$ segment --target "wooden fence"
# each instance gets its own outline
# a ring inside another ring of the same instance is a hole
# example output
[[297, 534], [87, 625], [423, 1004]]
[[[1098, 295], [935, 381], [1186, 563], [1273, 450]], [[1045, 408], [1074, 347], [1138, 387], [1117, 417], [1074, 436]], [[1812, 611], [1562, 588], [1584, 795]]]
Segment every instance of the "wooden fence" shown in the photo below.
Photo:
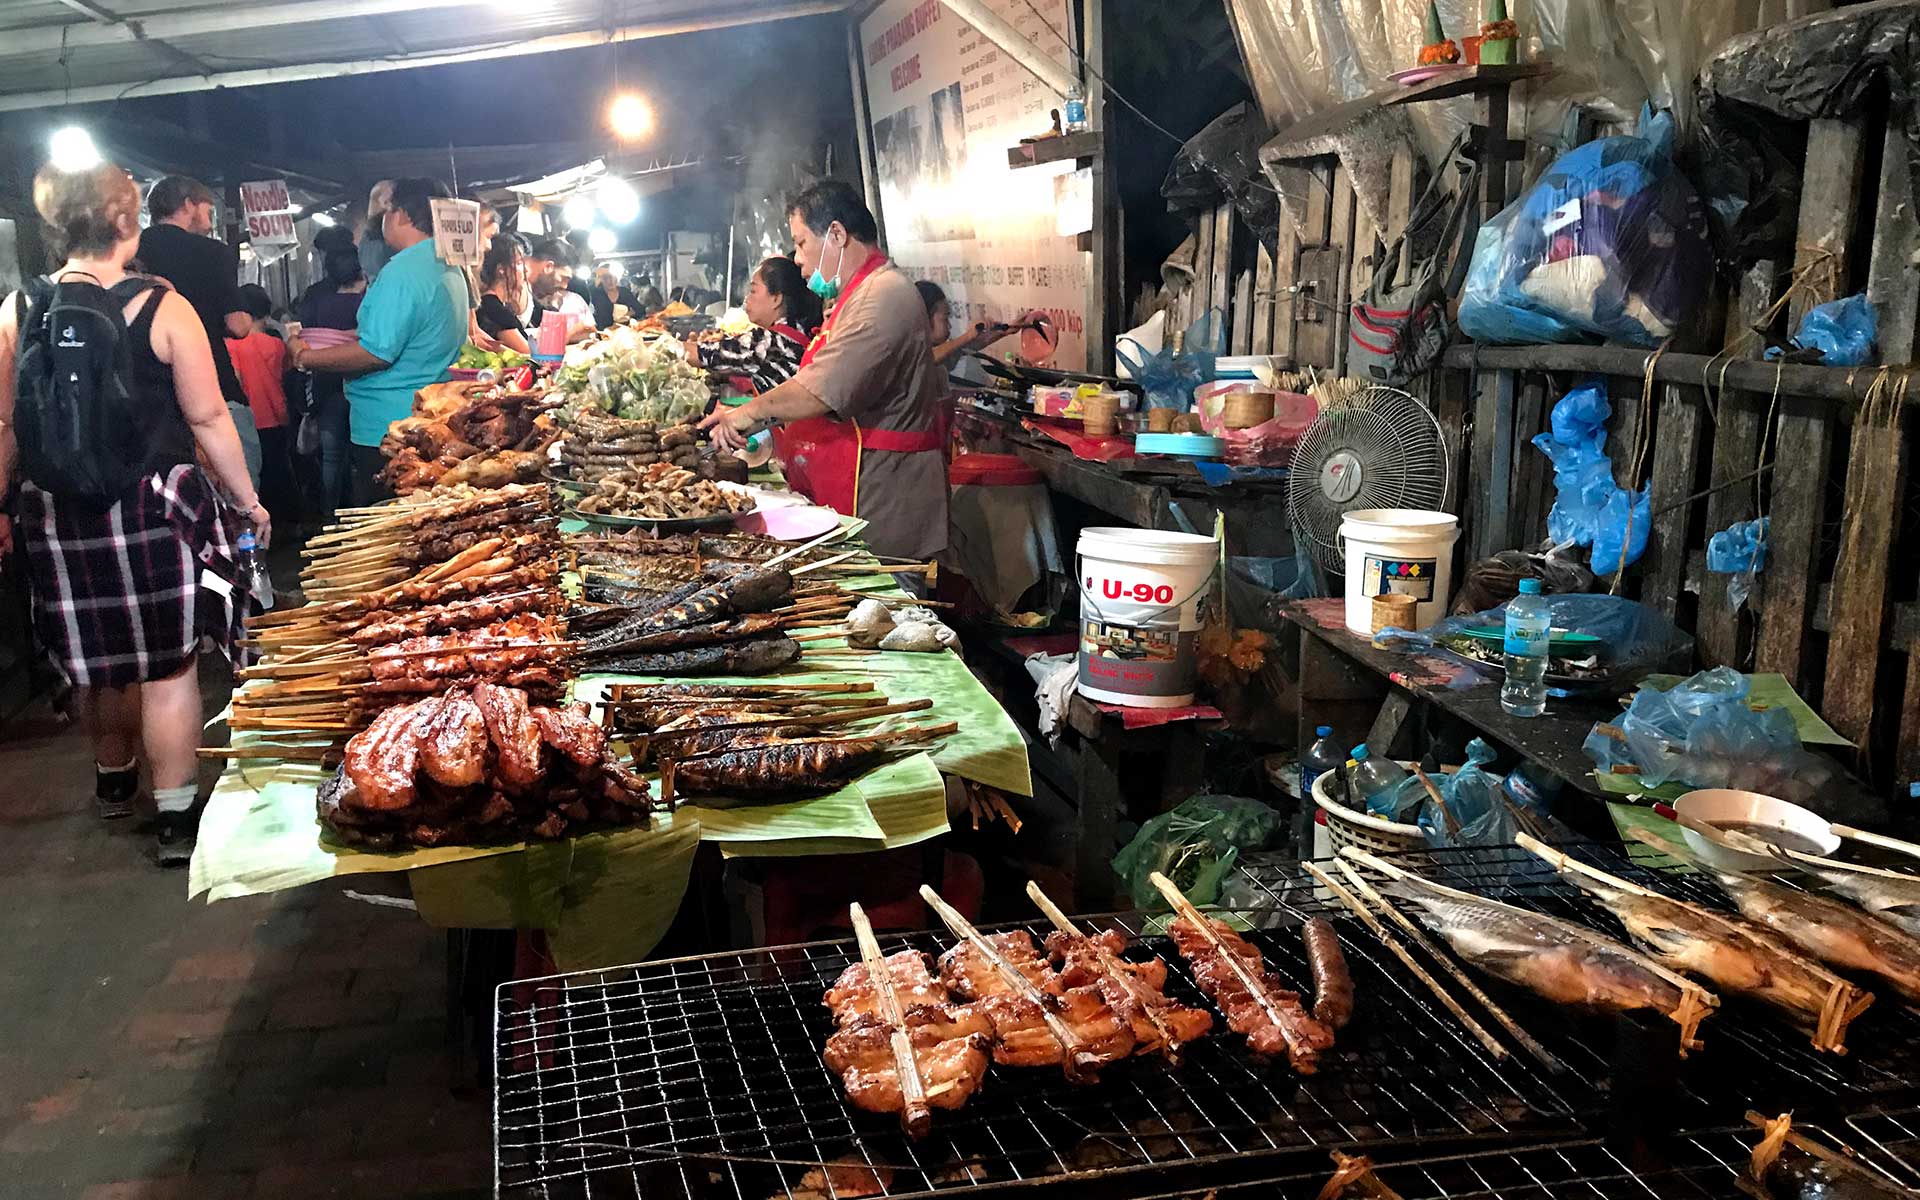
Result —
[[[1666, 612], [1696, 636], [1704, 662], [1785, 674], [1833, 725], [1862, 748], [1863, 764], [1882, 786], [1920, 777], [1920, 497], [1908, 469], [1913, 434], [1906, 426], [1905, 365], [1913, 361], [1920, 300], [1920, 234], [1908, 157], [1900, 128], [1875, 119], [1815, 122], [1810, 131], [1794, 260], [1747, 264], [1737, 279], [1717, 284], [1714, 300], [1648, 369], [1649, 352], [1611, 347], [1456, 347], [1423, 385], [1453, 451], [1466, 560], [1544, 539], [1553, 492], [1550, 463], [1530, 440], [1546, 429], [1554, 401], [1589, 375], [1604, 376], [1613, 405], [1609, 447], [1622, 486], [1651, 485], [1652, 532], [1647, 553], [1621, 580], [1621, 591]], [[1338, 372], [1343, 366], [1347, 301], [1370, 275], [1384, 247], [1332, 157], [1285, 168], [1310, 201], [1303, 231], [1284, 223], [1278, 253], [1258, 245], [1226, 205], [1198, 220], [1195, 286], [1170, 315], [1182, 325], [1207, 306], [1227, 313], [1230, 353], [1270, 354]], [[1810, 307], [1864, 288], [1879, 312], [1879, 360], [1897, 369], [1772, 366], [1761, 362], [1761, 334], [1783, 339]], [[1707, 572], [1705, 547], [1712, 533], [1758, 515], [1770, 517], [1769, 558], [1745, 610], [1735, 611], [1727, 600], [1728, 576]], [[1416, 178], [1410, 164], [1396, 167], [1392, 221], [1407, 211]]]

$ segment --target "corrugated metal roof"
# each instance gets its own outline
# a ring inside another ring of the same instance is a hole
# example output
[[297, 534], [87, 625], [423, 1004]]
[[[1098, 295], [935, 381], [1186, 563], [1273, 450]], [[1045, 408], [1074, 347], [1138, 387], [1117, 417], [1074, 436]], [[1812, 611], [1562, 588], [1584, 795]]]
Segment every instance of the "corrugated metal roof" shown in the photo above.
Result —
[[612, 29], [688, 23], [710, 25], [739, 24], [844, 8], [845, 0], [548, 0], [291, 0], [241, 5], [173, 0], [75, 0], [86, 7], [112, 13], [123, 21], [87, 21], [78, 8], [52, 0], [0, 0], [0, 110], [230, 86], [245, 86], [405, 66], [410, 58], [456, 54], [486, 55], [559, 48], [568, 36], [585, 45]]

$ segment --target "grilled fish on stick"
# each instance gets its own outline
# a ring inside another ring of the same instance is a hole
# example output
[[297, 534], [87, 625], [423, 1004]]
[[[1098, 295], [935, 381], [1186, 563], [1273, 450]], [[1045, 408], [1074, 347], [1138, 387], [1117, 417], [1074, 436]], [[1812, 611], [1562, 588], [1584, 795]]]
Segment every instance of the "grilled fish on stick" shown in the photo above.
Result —
[[1718, 873], [1716, 877], [1743, 915], [1827, 964], [1874, 975], [1890, 984], [1904, 999], [1920, 1003], [1920, 939], [1847, 903], [1746, 876]]
[[1204, 932], [1183, 916], [1170, 921], [1167, 931], [1191, 966], [1197, 984], [1223, 1011], [1231, 1029], [1246, 1036], [1250, 1050], [1258, 1057], [1286, 1057], [1296, 1072], [1309, 1075], [1316, 1070], [1319, 1054], [1333, 1047], [1333, 1031], [1307, 1013], [1297, 995], [1267, 969], [1259, 950], [1224, 923], [1207, 917], [1222, 948], [1234, 956], [1263, 993], [1267, 1004], [1251, 993]]
[[1750, 996], [1783, 1012], [1793, 1023], [1812, 1031], [1814, 1048], [1845, 1054], [1845, 1027], [1874, 1001], [1872, 996], [1791, 948], [1781, 938], [1759, 926], [1653, 892], [1587, 867], [1523, 834], [1521, 844], [1556, 867], [1560, 874], [1619, 917], [1631, 935], [1649, 948], [1653, 957], [1670, 968], [1699, 975], [1723, 991]]
[[[1624, 946], [1575, 923], [1436, 885], [1401, 871], [1382, 889], [1414, 903], [1421, 921], [1444, 938], [1470, 964], [1560, 1004], [1612, 1012], [1646, 1009], [1664, 1014], [1680, 1026], [1680, 1053], [1700, 1046], [1695, 1036], [1699, 1023], [1718, 1005], [1717, 997]], [[1364, 855], [1360, 860], [1378, 868], [1379, 860]]]
[[582, 670], [644, 675], [705, 675], [720, 674], [757, 675], [772, 672], [799, 660], [803, 649], [800, 643], [782, 633], [733, 643], [649, 654], [616, 654], [603, 657], [589, 650], [582, 653]]
[[954, 731], [952, 725], [853, 738], [784, 740], [761, 746], [669, 760], [663, 767], [662, 783], [668, 794], [699, 794], [707, 807], [776, 802], [831, 792], [855, 775], [899, 752], [904, 744], [932, 739]]
[[1856, 1160], [1791, 1133], [1791, 1116], [1784, 1114], [1769, 1120], [1750, 1113], [1747, 1120], [1763, 1129], [1765, 1136], [1752, 1152], [1742, 1188], [1756, 1194], [1783, 1200], [1893, 1200], [1897, 1197], [1912, 1198], [1913, 1191], [1895, 1185]]

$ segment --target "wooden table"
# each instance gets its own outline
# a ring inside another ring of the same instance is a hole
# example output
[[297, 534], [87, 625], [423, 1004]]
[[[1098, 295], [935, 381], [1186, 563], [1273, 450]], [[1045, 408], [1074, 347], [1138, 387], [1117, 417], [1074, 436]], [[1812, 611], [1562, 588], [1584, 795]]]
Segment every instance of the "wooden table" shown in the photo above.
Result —
[[[1419, 706], [1431, 705], [1472, 728], [1489, 743], [1524, 757], [1579, 793], [1600, 800], [1608, 798], [1591, 777], [1592, 762], [1581, 748], [1594, 722], [1618, 717], [1620, 709], [1611, 697], [1550, 699], [1545, 716], [1527, 719], [1506, 714], [1499, 702], [1500, 684], [1492, 672], [1479, 673], [1446, 656], [1384, 650], [1346, 629], [1343, 598], [1280, 602], [1274, 610], [1300, 631], [1296, 647], [1282, 647], [1298, 661], [1288, 663], [1299, 695], [1299, 747], [1311, 745], [1317, 725], [1331, 725], [1346, 747], [1365, 741], [1372, 751], [1402, 758], [1418, 757], [1411, 744]], [[1558, 813], [1577, 827], [1606, 829], [1605, 809], [1598, 804]], [[1311, 805], [1302, 805], [1303, 820], [1312, 820]]]

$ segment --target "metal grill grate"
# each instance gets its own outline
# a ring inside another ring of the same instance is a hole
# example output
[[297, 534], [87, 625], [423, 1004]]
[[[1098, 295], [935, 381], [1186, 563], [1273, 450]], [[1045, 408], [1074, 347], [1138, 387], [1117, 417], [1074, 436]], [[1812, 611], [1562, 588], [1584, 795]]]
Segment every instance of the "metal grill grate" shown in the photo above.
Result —
[[[1815, 1054], [1804, 1036], [1771, 1017], [1719, 1014], [1702, 1028], [1708, 1049], [1684, 1062], [1656, 1056], [1652, 1079], [1621, 1087], [1616, 1077], [1626, 1023], [1579, 1017], [1506, 990], [1498, 996], [1570, 1068], [1549, 1076], [1521, 1052], [1499, 1062], [1468, 1038], [1381, 944], [1291, 862], [1259, 858], [1236, 878], [1234, 903], [1277, 975], [1304, 991], [1310, 979], [1296, 926], [1309, 914], [1335, 921], [1360, 997], [1354, 1019], [1313, 1077], [1250, 1061], [1241, 1038], [1216, 1031], [1173, 1070], [1151, 1058], [1113, 1065], [1094, 1086], [1070, 1086], [1057, 1071], [993, 1067], [980, 1093], [958, 1112], [937, 1112], [930, 1136], [908, 1142], [892, 1118], [853, 1111], [819, 1056], [831, 1027], [821, 992], [859, 953], [849, 940], [681, 959], [502, 986], [497, 1011], [496, 1188], [501, 1194], [749, 1200], [852, 1200], [1041, 1184], [1102, 1197], [1217, 1188], [1282, 1172], [1324, 1173], [1328, 1148], [1392, 1159], [1457, 1157], [1485, 1176], [1516, 1156], [1472, 1152], [1617, 1132], [1621, 1107], [1642, 1107], [1665, 1128], [1716, 1128], [1750, 1107], [1857, 1113], [1920, 1080], [1920, 1017], [1884, 1001], [1853, 1027], [1847, 1058]], [[1613, 918], [1519, 849], [1432, 853], [1419, 866], [1438, 881], [1621, 933]], [[1128, 932], [1138, 953], [1158, 953], [1172, 965], [1168, 994], [1211, 1011], [1157, 924], [1135, 915], [1089, 919], [1085, 924]], [[1707, 881], [1653, 871], [1597, 846], [1581, 853], [1615, 873], [1720, 906], [1725, 901]], [[1670, 1180], [1695, 1191], [1632, 1192], [1625, 1181], [1593, 1196], [1724, 1195], [1717, 1175]], [[1441, 1174], [1422, 1195], [1494, 1195], [1491, 1187]], [[946, 935], [883, 938], [883, 949], [944, 950]], [[1532, 1169], [1546, 1180], [1551, 1156]]]
[[1875, 1164], [1906, 1186], [1920, 1188], [1920, 1107], [1877, 1110], [1852, 1116], [1846, 1119], [1849, 1148]]
[[[1672, 1064], [1671, 1095], [1663, 1097], [1663, 1118], [1684, 1128], [1710, 1128], [1751, 1107], [1775, 1112], [1795, 1107], [1825, 1113], [1855, 1111], [1889, 1098], [1910, 1096], [1920, 1089], [1920, 1015], [1881, 988], [1879, 1001], [1848, 1029], [1848, 1055], [1838, 1056], [1813, 1050], [1808, 1037], [1767, 1008], [1722, 995], [1722, 1009], [1700, 1027], [1705, 1049]], [[1632, 945], [1619, 919], [1518, 846], [1429, 851], [1402, 861], [1435, 882], [1571, 920]], [[1617, 1023], [1586, 1017], [1543, 1003], [1521, 991], [1490, 982], [1489, 989], [1527, 1029], [1570, 1064], [1602, 1077], [1616, 1056]], [[1733, 911], [1726, 896], [1706, 875], [1662, 869], [1615, 846], [1579, 844], [1560, 848], [1615, 875], [1712, 909]], [[1287, 903], [1325, 905], [1313, 897], [1314, 883], [1293, 861], [1254, 855], [1235, 882], [1246, 890], [1234, 900], [1258, 907]]]

